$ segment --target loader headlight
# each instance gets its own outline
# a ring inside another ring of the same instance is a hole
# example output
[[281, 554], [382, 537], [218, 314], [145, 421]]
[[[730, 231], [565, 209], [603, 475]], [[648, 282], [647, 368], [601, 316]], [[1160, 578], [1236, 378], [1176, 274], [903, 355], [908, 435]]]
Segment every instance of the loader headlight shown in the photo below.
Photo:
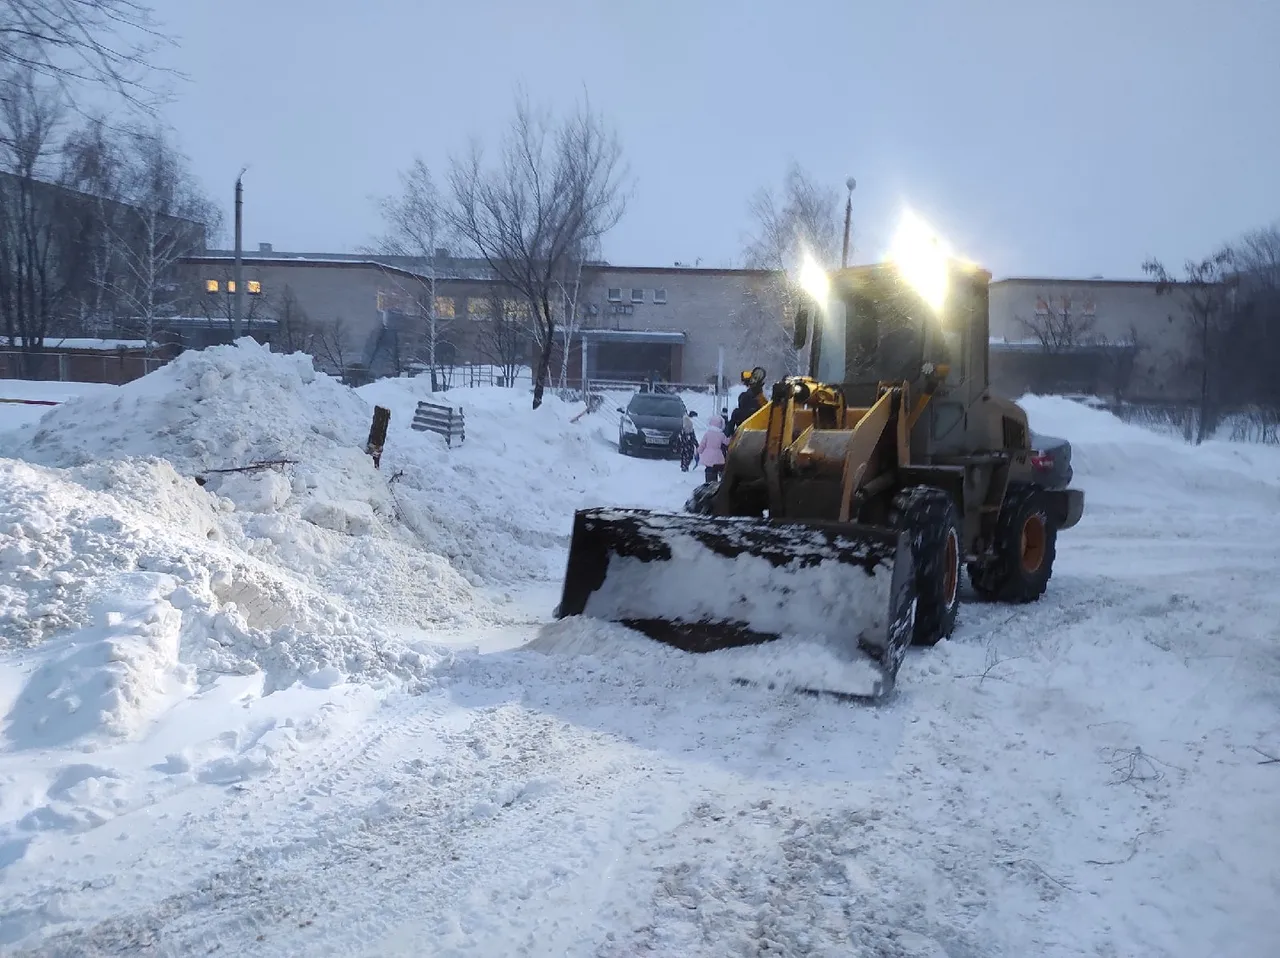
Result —
[[621, 419], [621, 426], [623, 433], [630, 434], [638, 433], [638, 430], [631, 418], [624, 414]]
[[801, 288], [822, 307], [826, 306], [829, 295], [830, 283], [826, 272], [809, 251], [805, 251], [798, 278]]

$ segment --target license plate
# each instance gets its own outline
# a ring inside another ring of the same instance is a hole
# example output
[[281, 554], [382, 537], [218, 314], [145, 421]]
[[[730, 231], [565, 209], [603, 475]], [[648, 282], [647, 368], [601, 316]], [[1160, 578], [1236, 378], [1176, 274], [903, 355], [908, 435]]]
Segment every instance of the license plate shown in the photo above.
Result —
[[666, 445], [670, 443], [667, 439], [651, 437], [646, 437], [646, 443], [652, 445]]

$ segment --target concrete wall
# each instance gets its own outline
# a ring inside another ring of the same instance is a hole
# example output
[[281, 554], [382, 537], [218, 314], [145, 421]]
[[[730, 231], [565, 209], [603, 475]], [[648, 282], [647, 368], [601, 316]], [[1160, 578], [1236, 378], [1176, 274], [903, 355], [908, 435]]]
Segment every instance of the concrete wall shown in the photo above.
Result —
[[[772, 294], [774, 278], [767, 272], [676, 268], [608, 268], [591, 269], [585, 276], [581, 300], [584, 311], [582, 327], [654, 331], [681, 331], [686, 337], [677, 374], [680, 381], [691, 383], [713, 383], [716, 372], [719, 347], [724, 347], [724, 372], [732, 385], [740, 370], [763, 364], [772, 376], [784, 371], [787, 338], [781, 310]], [[610, 302], [609, 289], [621, 290], [621, 302]], [[633, 290], [639, 290], [638, 302], [633, 302]]]
[[[1139, 346], [1126, 392], [1132, 400], [1178, 400], [1194, 395], [1195, 384], [1186, 371], [1189, 326], [1176, 294], [1157, 296], [1155, 283], [1096, 280], [1015, 279], [993, 281], [990, 294], [991, 339], [1024, 344], [1036, 340], [1036, 335], [1023, 321], [1044, 327], [1043, 307], [1060, 311], [1063, 297], [1067, 298], [1070, 314], [1085, 326], [1082, 338], [1114, 344], [1128, 341], [1135, 332]], [[1085, 367], [1094, 361], [1081, 358], [1078, 376], [1088, 378]]]

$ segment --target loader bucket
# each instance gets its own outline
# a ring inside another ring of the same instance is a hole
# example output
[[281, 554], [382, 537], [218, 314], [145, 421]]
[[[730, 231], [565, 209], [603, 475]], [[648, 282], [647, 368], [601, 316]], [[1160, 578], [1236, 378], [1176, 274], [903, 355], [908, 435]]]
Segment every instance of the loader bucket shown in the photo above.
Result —
[[557, 618], [579, 615], [616, 622], [688, 652], [705, 652], [765, 642], [785, 636], [817, 639], [849, 659], [870, 657], [882, 675], [881, 693], [891, 689], [912, 633], [915, 609], [911, 553], [905, 536], [895, 530], [828, 521], [793, 521], [665, 513], [627, 509], [589, 509], [576, 512], [561, 602], [556, 611]]

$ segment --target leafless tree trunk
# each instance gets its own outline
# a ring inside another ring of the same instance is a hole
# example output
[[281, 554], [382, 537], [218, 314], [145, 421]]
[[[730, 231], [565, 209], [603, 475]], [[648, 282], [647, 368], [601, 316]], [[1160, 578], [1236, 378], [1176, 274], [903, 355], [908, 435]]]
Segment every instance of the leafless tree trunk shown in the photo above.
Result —
[[63, 113], [57, 98], [39, 86], [31, 69], [9, 74], [5, 82], [9, 95], [0, 100], [0, 145], [7, 174], [0, 182], [0, 309], [9, 343], [23, 351], [24, 375], [33, 376], [41, 360], [46, 338], [65, 317], [74, 278], [77, 231], [69, 229], [67, 211], [57, 194], [46, 186], [52, 175], [50, 163], [55, 153], [54, 135]]
[[339, 377], [345, 381], [348, 370], [351, 348], [348, 335], [347, 325], [342, 318], [336, 318], [332, 321], [319, 326], [315, 334], [315, 355], [328, 365], [331, 369], [336, 370]]
[[559, 379], [559, 387], [562, 391], [567, 388], [569, 362], [572, 345], [581, 325], [580, 302], [583, 270], [587, 261], [598, 257], [598, 246], [594, 245], [580, 249], [573, 258], [570, 281], [559, 283], [560, 301], [562, 305], [563, 327], [563, 341]]
[[531, 310], [523, 298], [515, 298], [505, 295], [510, 292], [495, 286], [486, 298], [489, 315], [483, 320], [484, 326], [478, 344], [482, 355], [500, 369], [507, 386], [514, 386], [517, 371], [529, 357], [531, 342]]
[[1097, 336], [1095, 340], [1097, 346], [1104, 351], [1104, 367], [1107, 386], [1116, 402], [1123, 402], [1127, 397], [1137, 365], [1137, 358], [1148, 348], [1145, 340], [1139, 336], [1136, 325], [1130, 324], [1129, 330], [1121, 339], [1113, 341], [1104, 335]]
[[752, 197], [748, 208], [756, 227], [745, 246], [744, 257], [746, 268], [775, 271], [775, 277], [762, 288], [752, 290], [741, 314], [744, 333], [753, 337], [759, 336], [769, 351], [778, 350], [784, 358], [789, 373], [799, 372], [799, 356], [792, 339], [792, 325], [798, 294], [795, 278], [806, 254], [827, 270], [838, 267], [843, 238], [843, 225], [840, 195], [836, 189], [819, 185], [799, 164], [791, 164], [781, 194], [764, 187]]
[[433, 391], [438, 389], [438, 348], [446, 327], [453, 317], [442, 315], [437, 285], [444, 267], [440, 253], [450, 240], [448, 219], [443, 200], [429, 169], [421, 158], [416, 158], [409, 170], [401, 175], [401, 190], [399, 195], [384, 197], [378, 202], [387, 229], [368, 251], [372, 254], [411, 257], [424, 276], [419, 297], [420, 310], [427, 323], [426, 359], [430, 372]]
[[1235, 269], [1235, 253], [1230, 247], [1224, 247], [1201, 261], [1187, 261], [1184, 266], [1185, 278], [1180, 281], [1174, 280], [1159, 260], [1151, 259], [1143, 264], [1143, 270], [1157, 282], [1157, 295], [1175, 295], [1182, 304], [1185, 316], [1191, 328], [1192, 354], [1188, 361], [1199, 377], [1198, 399], [1199, 413], [1195, 441], [1198, 445], [1211, 433], [1216, 425], [1219, 382], [1218, 376], [1223, 356], [1222, 343], [1224, 330], [1231, 317], [1234, 291], [1239, 282]]
[[546, 113], [536, 113], [522, 96], [495, 167], [486, 167], [480, 146], [474, 146], [466, 160], [453, 160], [449, 178], [454, 200], [449, 219], [458, 234], [484, 258], [497, 278], [530, 303], [540, 352], [534, 364], [533, 408], [542, 405], [557, 324], [553, 302], [557, 288], [571, 273], [575, 252], [600, 238], [620, 220], [626, 205], [621, 182], [621, 148], [615, 136], [606, 130], [603, 120], [588, 111], [587, 105], [558, 125]]
[[292, 286], [286, 285], [275, 304], [274, 315], [277, 324], [272, 346], [279, 351], [287, 353], [302, 352], [315, 354], [319, 332], [299, 303]]
[[161, 130], [149, 133], [137, 132], [130, 134], [124, 186], [125, 213], [110, 231], [124, 264], [117, 288], [120, 304], [127, 312], [123, 325], [141, 335], [147, 343], [148, 356], [154, 351], [157, 335], [166, 319], [175, 315], [181, 297], [177, 274], [178, 260], [200, 249], [207, 224], [215, 219], [214, 205], [195, 189], [184, 157], [175, 150]]
[[1018, 316], [1016, 321], [1039, 341], [1045, 352], [1057, 353], [1094, 342], [1093, 332], [1096, 322], [1094, 317], [1077, 313], [1070, 294], [1038, 296], [1039, 302], [1044, 304], [1032, 318]]
[[121, 180], [126, 165], [119, 142], [109, 133], [105, 120], [94, 117], [81, 129], [73, 133], [63, 145], [63, 184], [91, 198], [78, 212], [78, 218], [88, 234], [89, 249], [87, 275], [88, 283], [78, 299], [78, 326], [87, 335], [105, 337], [113, 329], [116, 309], [116, 285], [120, 268], [120, 257], [115, 240], [125, 208], [121, 203], [123, 187]]

